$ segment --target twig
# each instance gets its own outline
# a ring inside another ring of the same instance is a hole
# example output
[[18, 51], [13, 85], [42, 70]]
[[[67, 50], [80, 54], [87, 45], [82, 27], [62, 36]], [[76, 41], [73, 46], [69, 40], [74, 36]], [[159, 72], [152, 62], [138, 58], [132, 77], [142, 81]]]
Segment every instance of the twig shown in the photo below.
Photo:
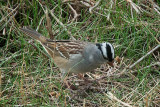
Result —
[[99, 2], [95, 2], [97, 3], [93, 6], [89, 8], [89, 12], [92, 13], [92, 10], [98, 6], [101, 1], [102, 0], [97, 1]]
[[134, 9], [139, 15], [141, 11], [142, 12], [143, 12], [141, 8], [142, 7], [140, 7], [133, 2], [131, 1], [133, 0], [126, 0]]
[[[102, 9], [101, 7], [97, 7], [98, 5], [98, 2], [101, 2], [99, 1], [97, 2], [97, 6], [95, 5], [94, 4], [94, 3], [84, 0], [82, 1], [80, 1], [79, 4], [76, 3], [76, 7], [77, 5], [82, 6], [80, 7], [84, 6], [85, 8], [89, 8], [89, 12], [92, 13], [92, 12], [98, 15], [103, 16], [107, 18], [107, 20], [109, 20], [110, 14], [110, 13], [107, 14], [109, 15], [105, 15], [98, 12], [96, 11], [102, 10], [109, 11], [109, 12], [120, 13], [112, 10], [111, 10], [113, 3], [111, 0], [111, 5], [109, 9]], [[92, 6], [93, 5], [95, 6]], [[93, 9], [92, 10], [92, 8], [93, 8]]]
[[82, 1], [87, 3], [92, 6], [94, 5], [96, 1], [92, 0], [82, 0]]
[[68, 2], [74, 2], [74, 0], [64, 0], [62, 1], [63, 3]]
[[38, 31], [41, 24], [45, 16], [42, 16], [42, 17], [36, 29], [36, 31]]
[[[46, 16], [47, 26], [46, 27], [48, 31], [50, 38], [51, 39], [52, 39], [53, 41], [54, 37], [52, 30], [52, 24], [49, 16], [48, 15], [48, 9], [46, 8], [45, 10], [44, 8], [40, 1], [37, 0], [37, 1], [40, 5], [44, 12]], [[42, 18], [40, 22], [41, 24], [41, 21], [42, 21], [44, 17], [42, 17]], [[36, 32], [37, 30], [37, 29], [40, 27], [37, 27]]]
[[43, 6], [39, 0], [36, 0], [40, 5], [43, 11], [45, 12], [45, 8], [44, 10]]
[[133, 107], [127, 103], [123, 102], [120, 100], [110, 92], [106, 92], [108, 93], [106, 94], [111, 100], [115, 100], [120, 103], [124, 105], [124, 106], [131, 107]]
[[80, 1], [80, 5], [81, 4], [86, 7], [89, 8], [91, 7], [91, 4], [87, 3], [89, 2]]
[[103, 16], [107, 18], [108, 18], [108, 15], [104, 15], [100, 13], [98, 13], [98, 12], [93, 10], [94, 13], [98, 15]]
[[49, 11], [54, 19], [60, 24], [63, 28], [70, 36], [72, 40], [76, 40], [72, 35], [70, 31], [68, 31], [65, 25], [55, 16], [51, 10], [49, 10]]
[[41, 52], [44, 57], [47, 58], [49, 57], [43, 52], [36, 47], [32, 42], [32, 41], [27, 42], [31, 45], [32, 45], [33, 48]]
[[47, 25], [46, 27], [49, 33], [50, 39], [52, 39], [53, 41], [54, 37], [52, 30], [52, 25], [50, 17], [48, 15], [48, 11], [47, 7], [45, 13], [46, 17]]
[[153, 2], [153, 0], [149, 0], [149, 2], [153, 5], [153, 9], [160, 15], [160, 12], [157, 10], [160, 10], [160, 7]]
[[160, 48], [160, 45], [157, 45], [157, 46], [145, 55], [142, 57], [129, 67], [129, 69], [131, 69], [137, 64], [140, 62], [149, 55], [159, 48]]
[[131, 8], [131, 14], [132, 20], [134, 18], [133, 15], [133, 8], [131, 6], [130, 10]]
[[[143, 69], [138, 69], [141, 70], [154, 66], [158, 65], [159, 66], [160, 66], [160, 62], [156, 62], [156, 63], [151, 64], [142, 68]], [[137, 71], [135, 71], [130, 72], [133, 73]]]
[[[157, 45], [157, 46], [145, 55], [135, 62], [135, 63], [128, 67], [125, 67], [122, 71], [122, 72], [117, 75], [113, 75], [115, 76], [118, 76], [119, 77], [125, 72], [129, 71], [130, 70], [136, 65], [149, 55], [159, 48], [160, 48], [160, 45]], [[156, 65], [159, 65], [160, 63], [158, 63], [160, 62], [156, 63]], [[130, 73], [134, 73], [136, 71], [133, 71]], [[147, 65], [147, 67], [148, 67], [148, 66]]]
[[86, 100], [84, 98], [83, 103], [83, 107], [87, 107], [85, 106], [86, 104]]
[[[113, 9], [112, 8], [114, 3], [113, 0], [111, 0], [110, 3], [110, 4], [109, 10]], [[108, 14], [107, 16], [107, 20], [111, 19], [110, 18], [110, 10]]]
[[77, 14], [76, 10], [74, 10], [72, 6], [68, 3], [67, 4], [73, 12], [74, 14], [74, 19], [73, 17], [72, 22], [75, 21], [78, 16], [79, 16], [81, 15]]

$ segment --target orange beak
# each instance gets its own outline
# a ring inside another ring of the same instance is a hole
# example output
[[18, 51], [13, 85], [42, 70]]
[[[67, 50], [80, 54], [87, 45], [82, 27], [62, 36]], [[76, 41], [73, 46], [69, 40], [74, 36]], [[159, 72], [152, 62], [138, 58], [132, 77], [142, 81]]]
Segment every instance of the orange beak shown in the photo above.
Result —
[[106, 62], [112, 67], [114, 67], [113, 62], [114, 64], [114, 60], [111, 62]]

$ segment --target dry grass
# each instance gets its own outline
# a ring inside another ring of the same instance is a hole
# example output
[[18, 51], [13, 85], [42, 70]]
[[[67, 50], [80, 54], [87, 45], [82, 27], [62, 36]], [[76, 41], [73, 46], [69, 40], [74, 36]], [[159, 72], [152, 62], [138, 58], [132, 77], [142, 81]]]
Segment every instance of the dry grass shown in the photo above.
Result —
[[[24, 105], [31, 106], [82, 106], [87, 107], [102, 106], [141, 106], [152, 107], [150, 106], [158, 107], [160, 104], [160, 63], [160, 53], [159, 48], [148, 54], [148, 56], [144, 58], [143, 57], [144, 56], [155, 47], [160, 45], [160, 14], [159, 1], [145, 0], [141, 0], [134, 1], [128, 0], [122, 1], [112, 0], [108, 1], [98, 0], [64, 0], [63, 2], [54, 0], [50, 1], [21, 1], [14, 0], [10, 1], [4, 1], [0, 2], [0, 80], [0, 106], [20, 106]], [[112, 68], [107, 65], [103, 65], [92, 72], [85, 74], [85, 78], [89, 79], [91, 82], [87, 83], [82, 80], [77, 78], [77, 75], [73, 74], [68, 76], [67, 80], [75, 87], [70, 89], [64, 87], [59, 69], [54, 65], [54, 61], [51, 60], [39, 44], [26, 37], [21, 34], [18, 28], [24, 26], [30, 26], [49, 38], [62, 39], [77, 39], [95, 42], [108, 41], [113, 43], [115, 47], [116, 53], [120, 58], [116, 58], [115, 66]], [[127, 69], [140, 58], [144, 59], [137, 62], [132, 69]]]

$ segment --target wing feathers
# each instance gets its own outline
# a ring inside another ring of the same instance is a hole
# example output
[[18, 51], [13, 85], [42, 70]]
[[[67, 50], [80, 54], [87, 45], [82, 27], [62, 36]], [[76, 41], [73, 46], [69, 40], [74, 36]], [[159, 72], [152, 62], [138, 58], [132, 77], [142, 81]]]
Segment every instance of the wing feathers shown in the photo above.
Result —
[[68, 59], [69, 59], [71, 53], [72, 54], [77, 54], [82, 53], [83, 49], [87, 43], [88, 42], [75, 41], [63, 40], [59, 41], [61, 40], [53, 40], [45, 38], [43, 35], [34, 30], [30, 28], [20, 28], [21, 31], [27, 35], [39, 41], [43, 46], [47, 52], [47, 53], [53, 57], [54, 57], [55, 52], [56, 53], [59, 53], [60, 56], [65, 58]]

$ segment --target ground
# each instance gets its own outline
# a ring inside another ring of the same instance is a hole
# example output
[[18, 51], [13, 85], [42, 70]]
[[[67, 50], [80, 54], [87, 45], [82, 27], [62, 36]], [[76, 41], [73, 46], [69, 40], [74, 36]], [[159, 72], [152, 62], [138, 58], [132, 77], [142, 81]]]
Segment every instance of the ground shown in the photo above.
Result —
[[[156, 0], [155, 1], [149, 0], [126, 0], [122, 1], [118, 0], [58, 0], [30, 0], [26, 1], [12, 0], [5, 1], [0, 1], [0, 105], [3, 106], [52, 106], [68, 106], [66, 107], [75, 106], [93, 107], [106, 106], [123, 106], [158, 107], [160, 104], [160, 49], [152, 50], [156, 47], [160, 47], [160, 1]], [[25, 36], [19, 29], [19, 27], [28, 26], [36, 30], [48, 38], [59, 40], [73, 39], [92, 42], [102, 42], [106, 41], [112, 43], [115, 48], [115, 62], [113, 68], [106, 64], [103, 65], [89, 73], [83, 75], [88, 79], [92, 82], [87, 83], [83, 80], [78, 78], [76, 74], [67, 75], [67, 81], [71, 83], [73, 87], [67, 88], [62, 80], [62, 74], [40, 44], [29, 37]], [[138, 61], [141, 57], [143, 60]]]

